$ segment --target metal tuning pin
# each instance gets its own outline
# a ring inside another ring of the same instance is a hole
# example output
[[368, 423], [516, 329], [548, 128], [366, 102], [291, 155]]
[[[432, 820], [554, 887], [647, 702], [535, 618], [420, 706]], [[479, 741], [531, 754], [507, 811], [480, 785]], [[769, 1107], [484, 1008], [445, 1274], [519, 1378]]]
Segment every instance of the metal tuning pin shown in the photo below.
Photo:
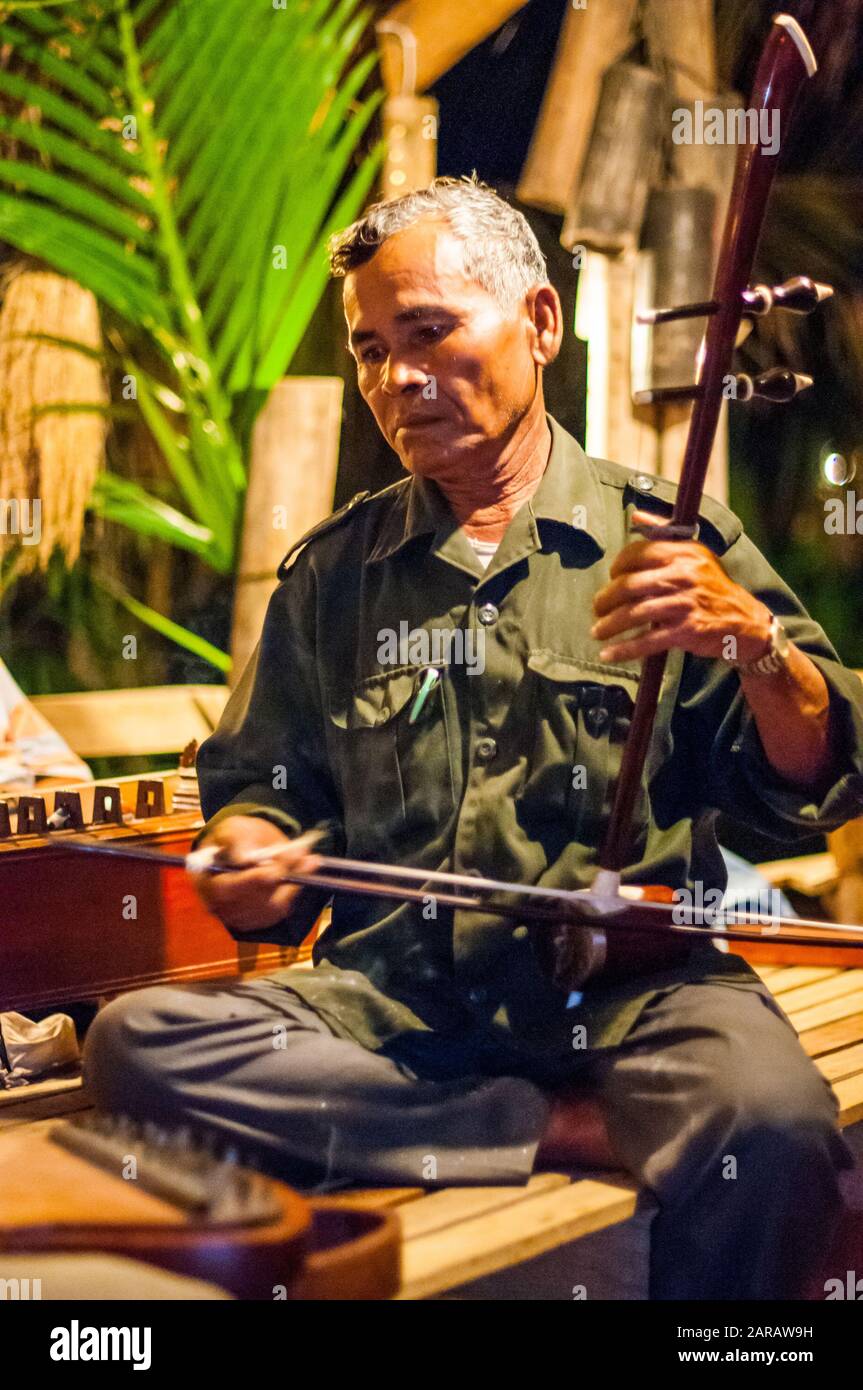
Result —
[[736, 374], [737, 392], [736, 400], [747, 401], [755, 397], [763, 398], [775, 403], [786, 403], [794, 399], [797, 394], [813, 384], [813, 378], [807, 375], [796, 373], [787, 368], [774, 367], [753, 378], [745, 373]]
[[761, 317], [775, 307], [799, 314], [809, 314], [834, 293], [832, 286], [822, 282], [817, 282], [806, 276], [794, 276], [780, 285], [771, 288], [765, 285], [757, 285], [743, 291], [742, 296], [745, 314]]
[[[779, 286], [756, 285], [744, 290], [741, 295], [744, 315], [758, 317], [768, 314], [773, 308], [782, 308], [798, 314], [809, 314], [834, 293], [832, 286], [805, 276], [794, 276]], [[672, 321], [712, 315], [719, 311], [720, 305], [718, 300], [709, 300], [674, 307], [650, 309], [639, 312], [636, 316], [637, 324], [654, 325]]]
[[717, 300], [711, 300], [687, 304], [673, 307], [648, 309], [638, 312], [636, 316], [636, 323], [646, 325], [655, 325], [667, 322], [711, 315], [717, 312], [719, 305]]
[[[736, 373], [736, 393], [734, 399], [746, 402], [757, 396], [778, 403], [788, 403], [800, 392], [813, 384], [813, 378], [807, 375], [792, 372], [789, 368], [777, 367], [768, 370], [753, 378], [745, 373]], [[703, 393], [701, 384], [693, 384], [687, 386], [660, 388], [633, 393], [632, 399], [634, 404], [642, 406], [698, 399]]]
[[696, 383], [690, 385], [671, 387], [659, 387], [632, 392], [632, 403], [639, 406], [647, 406], [671, 402], [683, 402], [697, 399], [702, 392], [700, 386]]

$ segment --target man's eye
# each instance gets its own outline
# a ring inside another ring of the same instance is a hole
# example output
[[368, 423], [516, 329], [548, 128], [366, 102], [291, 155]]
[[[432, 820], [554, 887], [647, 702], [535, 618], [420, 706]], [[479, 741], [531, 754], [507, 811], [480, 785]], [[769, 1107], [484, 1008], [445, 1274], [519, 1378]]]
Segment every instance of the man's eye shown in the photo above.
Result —
[[444, 325], [427, 325], [418, 330], [417, 336], [424, 341], [436, 341], [443, 336], [446, 331]]
[[380, 359], [381, 349], [376, 347], [370, 347], [360, 352], [360, 360], [365, 363], [373, 362]]

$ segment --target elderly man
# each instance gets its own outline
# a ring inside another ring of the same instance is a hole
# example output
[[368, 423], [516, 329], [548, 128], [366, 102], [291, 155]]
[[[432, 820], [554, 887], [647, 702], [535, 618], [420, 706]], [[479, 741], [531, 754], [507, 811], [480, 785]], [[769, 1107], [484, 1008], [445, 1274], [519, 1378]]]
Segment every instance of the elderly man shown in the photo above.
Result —
[[[198, 880], [203, 898], [238, 940], [299, 943], [328, 895], [283, 882], [284, 871], [312, 872], [318, 863], [302, 841], [272, 862], [242, 867], [250, 852], [319, 829], [328, 853], [568, 889], [592, 881], [643, 656], [667, 649], [668, 673], [640, 798], [627, 881], [705, 890], [725, 883], [712, 823], [719, 808], [781, 838], [837, 825], [861, 810], [863, 725], [859, 687], [820, 630], [722, 506], [705, 501], [698, 542], [629, 540], [630, 521], [670, 515], [673, 485], [589, 457], [543, 408], [543, 375], [562, 343], [561, 304], [526, 220], [476, 180], [437, 179], [429, 188], [376, 206], [331, 244], [332, 273], [344, 277], [344, 307], [362, 396], [410, 476], [373, 497], [362, 496], [304, 537], [284, 561], [257, 653], [198, 760], [208, 843], [237, 870]], [[838, 1171], [849, 1163], [831, 1092], [755, 972], [705, 939], [682, 964], [624, 980], [589, 980], [577, 1006], [544, 975], [525, 925], [425, 903], [338, 896], [312, 969], [239, 984], [150, 990], [114, 1002], [94, 1022], [85, 1065], [99, 1103], [169, 1121], [190, 1121], [253, 1148], [275, 1170], [304, 1185], [340, 1179], [387, 1184], [517, 1183], [538, 1167], [578, 1162], [571, 1082], [590, 1087], [603, 1106], [614, 1156], [656, 1194], [649, 1287], [653, 1298], [793, 1297], [828, 1240], [840, 1209]]]

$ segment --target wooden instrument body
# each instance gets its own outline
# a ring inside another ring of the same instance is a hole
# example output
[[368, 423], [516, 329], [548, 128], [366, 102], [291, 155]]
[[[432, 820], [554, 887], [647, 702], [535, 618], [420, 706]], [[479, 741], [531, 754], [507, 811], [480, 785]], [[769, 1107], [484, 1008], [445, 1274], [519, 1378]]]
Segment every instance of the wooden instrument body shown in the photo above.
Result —
[[[310, 956], [312, 936], [298, 949], [234, 941], [219, 920], [206, 911], [185, 872], [144, 862], [64, 851], [62, 842], [75, 832], [62, 830], [40, 835], [16, 835], [0, 840], [0, 1010], [36, 1008], [89, 1000], [148, 985], [230, 977], [280, 968]], [[185, 856], [203, 822], [199, 811], [185, 810], [113, 824], [90, 826], [87, 807], [93, 788], [81, 787], [87, 836], [112, 843], [124, 842]]]
[[740, 955], [751, 963], [757, 965], [780, 964], [803, 964], [807, 966], [831, 966], [844, 969], [863, 969], [863, 947], [854, 948], [827, 944], [802, 947], [773, 941], [766, 936], [763, 943], [730, 943], [729, 948], [732, 953]]
[[[540, 960], [558, 987], [565, 990], [577, 989], [596, 973], [609, 982], [682, 964], [699, 937], [657, 933], [656, 929], [664, 920], [653, 910], [639, 909], [639, 902], [661, 904], [668, 909], [664, 919], [669, 927], [675, 923], [674, 892], [661, 884], [638, 888], [624, 887], [621, 892], [632, 904], [610, 913], [587, 919], [590, 925], [605, 932], [604, 956], [598, 969], [585, 972], [585, 924], [574, 927], [564, 920], [559, 927], [532, 928], [532, 938]], [[782, 919], [787, 932], [807, 937], [806, 944], [784, 942], [771, 934], [770, 926], [753, 928], [763, 934], [759, 941], [726, 940], [727, 949], [754, 964], [805, 964], [811, 966], [832, 966], [846, 969], [863, 967], [863, 947], [819, 941], [817, 930], [808, 923], [796, 924], [794, 918]], [[705, 929], [704, 940], [722, 941], [722, 935], [712, 939]], [[822, 931], [828, 936], [831, 923], [824, 922]]]
[[331, 1199], [311, 1203], [282, 1182], [253, 1173], [250, 1177], [264, 1188], [274, 1208], [273, 1217], [260, 1225], [239, 1222], [205, 1223], [166, 1200], [54, 1143], [47, 1128], [26, 1126], [0, 1137], [0, 1277], [3, 1254], [53, 1254], [99, 1252], [145, 1261], [182, 1275], [212, 1282], [244, 1300], [385, 1299], [396, 1293], [400, 1278], [400, 1228], [394, 1215], [339, 1207]]

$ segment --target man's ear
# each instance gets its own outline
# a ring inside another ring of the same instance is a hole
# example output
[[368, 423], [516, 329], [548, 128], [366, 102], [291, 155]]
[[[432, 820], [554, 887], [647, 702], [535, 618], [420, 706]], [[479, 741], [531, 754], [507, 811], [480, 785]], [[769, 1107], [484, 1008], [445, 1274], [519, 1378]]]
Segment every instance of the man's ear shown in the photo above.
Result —
[[532, 287], [526, 297], [526, 307], [531, 323], [531, 352], [536, 363], [543, 367], [550, 365], [557, 357], [562, 342], [563, 332], [562, 306], [556, 290], [549, 282]]

